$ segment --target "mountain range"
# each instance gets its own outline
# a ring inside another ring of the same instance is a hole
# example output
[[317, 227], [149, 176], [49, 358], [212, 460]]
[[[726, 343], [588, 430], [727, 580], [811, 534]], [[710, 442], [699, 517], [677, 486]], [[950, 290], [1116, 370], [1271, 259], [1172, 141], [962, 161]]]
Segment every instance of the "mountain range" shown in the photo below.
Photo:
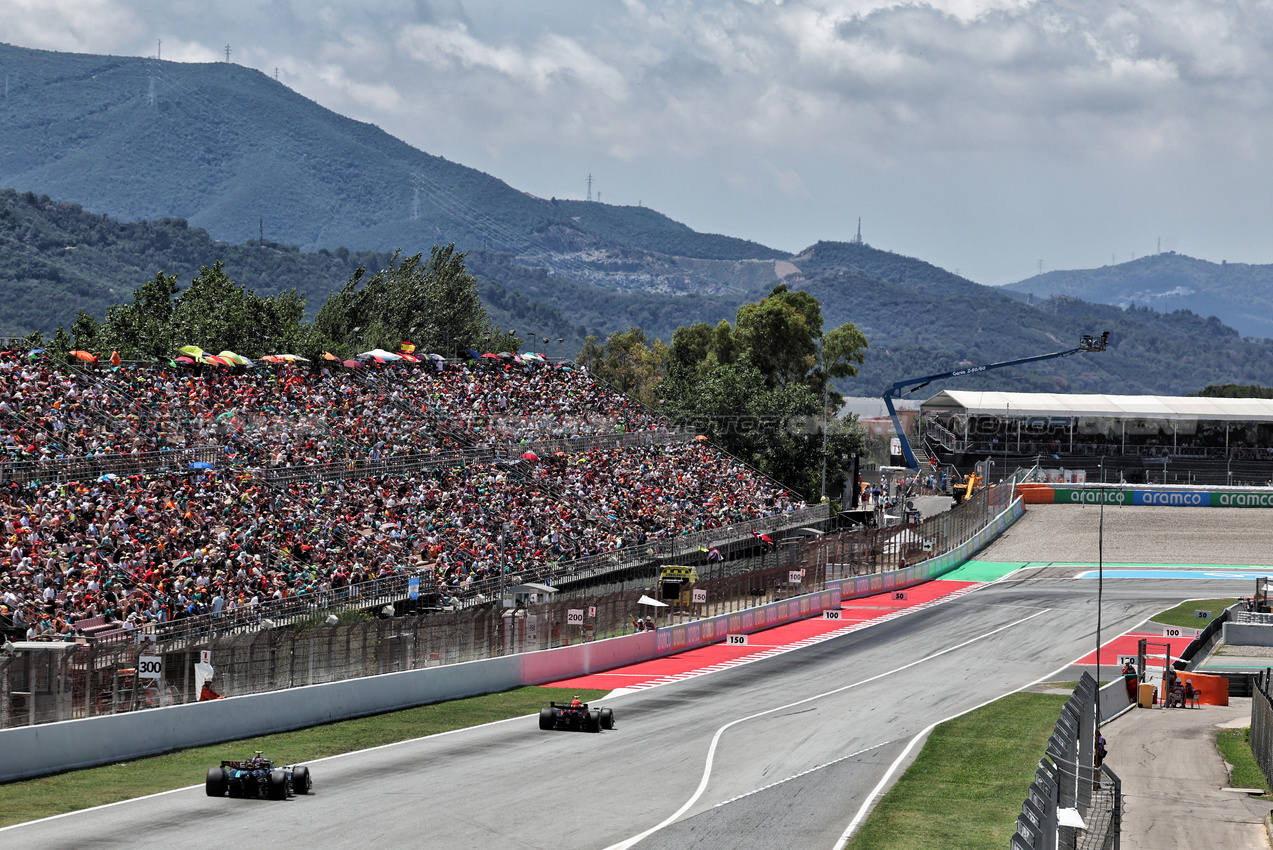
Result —
[[779, 280], [820, 298], [827, 328], [852, 320], [872, 344], [858, 378], [840, 387], [847, 392], [872, 396], [897, 379], [1074, 347], [1082, 334], [1111, 330], [1111, 351], [959, 380], [959, 387], [1096, 392], [1189, 393], [1209, 383], [1273, 384], [1273, 345], [1246, 339], [1210, 312], [1148, 309], [1173, 302], [1136, 299], [1107, 304], [1099, 285], [1085, 294], [1040, 289], [1037, 277], [1003, 289], [985, 287], [925, 262], [863, 244], [820, 242], [794, 255], [741, 239], [700, 233], [649, 208], [533, 197], [481, 172], [417, 150], [376, 128], [326, 110], [261, 73], [228, 63], [184, 64], [136, 58], [55, 53], [0, 45], [10, 93], [0, 103], [0, 185], [14, 188], [0, 194], [0, 333], [68, 326], [80, 309], [98, 316], [162, 269], [187, 281], [199, 266], [223, 259], [231, 277], [265, 295], [293, 287], [308, 293], [310, 313], [358, 267], [383, 268], [397, 249], [409, 255], [449, 241], [464, 251], [494, 322], [570, 354], [586, 336], [637, 326], [666, 341], [679, 325], [732, 319], [739, 305], [759, 299]]
[[1119, 306], [1146, 306], [1161, 312], [1188, 310], [1205, 315], [1214, 315], [1247, 337], [1273, 338], [1273, 266], [1223, 262], [1218, 264], [1171, 252], [1148, 255], [1125, 263], [1094, 269], [1048, 272], [1002, 287], [1006, 290], [1044, 299], [1059, 295]]

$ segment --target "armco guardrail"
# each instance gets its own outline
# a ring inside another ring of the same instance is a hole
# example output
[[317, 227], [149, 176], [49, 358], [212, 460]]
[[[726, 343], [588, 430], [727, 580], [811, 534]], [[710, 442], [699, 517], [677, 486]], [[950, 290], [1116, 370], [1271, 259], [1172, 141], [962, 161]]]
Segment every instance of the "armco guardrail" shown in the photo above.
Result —
[[1178, 660], [1172, 662], [1176, 670], [1192, 670], [1206, 657], [1207, 653], [1224, 632], [1226, 623], [1230, 622], [1235, 616], [1241, 616], [1237, 610], [1240, 603], [1229, 607], [1221, 612], [1220, 616], [1214, 617], [1208, 625], [1198, 633], [1182, 652]]
[[1055, 729], [1048, 742], [1045, 758], [1041, 759], [1034, 780], [1030, 785], [1010, 843], [1011, 850], [1075, 850], [1079, 848], [1118, 848], [1120, 843], [1121, 781], [1107, 766], [1096, 764], [1095, 749], [1098, 724], [1096, 714], [1096, 680], [1085, 671], [1070, 698], [1063, 707]]

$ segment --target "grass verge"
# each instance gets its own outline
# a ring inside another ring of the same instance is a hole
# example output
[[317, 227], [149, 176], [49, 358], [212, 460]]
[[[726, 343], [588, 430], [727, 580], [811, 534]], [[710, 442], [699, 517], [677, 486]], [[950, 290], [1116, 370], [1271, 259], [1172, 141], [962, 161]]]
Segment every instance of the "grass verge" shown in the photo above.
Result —
[[1270, 787], [1268, 780], [1254, 759], [1249, 740], [1249, 728], [1221, 729], [1217, 734], [1217, 745], [1223, 757], [1233, 768], [1230, 782], [1233, 787], [1246, 788], [1262, 788], [1268, 794]]
[[[0, 827], [8, 825], [201, 783], [208, 769], [224, 759], [244, 758], [259, 749], [268, 757], [287, 765], [534, 713], [551, 700], [565, 700], [577, 695], [586, 701], [599, 698], [608, 691], [525, 687], [501, 693], [450, 701], [287, 732], [178, 751], [162, 755], [0, 785]], [[322, 783], [321, 772], [316, 771], [315, 782]]]
[[945, 850], [973, 850], [1008, 846], [1023, 801], [1067, 696], [1018, 692], [936, 727], [914, 762], [879, 803], [847, 845], [848, 850], [907, 850], [918, 847], [941, 847]]
[[[1194, 628], [1205, 628], [1214, 617], [1218, 617], [1223, 610], [1237, 602], [1237, 598], [1222, 598], [1220, 599], [1194, 600], [1164, 611], [1152, 617], [1151, 621], [1167, 625]], [[1207, 618], [1199, 618], [1194, 615], [1197, 610], [1210, 611], [1212, 616]]]

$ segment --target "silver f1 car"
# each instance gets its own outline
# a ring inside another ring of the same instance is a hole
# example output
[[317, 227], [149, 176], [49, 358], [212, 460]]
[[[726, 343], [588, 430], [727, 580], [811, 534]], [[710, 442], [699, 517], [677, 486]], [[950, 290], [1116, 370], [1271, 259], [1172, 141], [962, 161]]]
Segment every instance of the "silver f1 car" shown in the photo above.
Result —
[[313, 787], [307, 767], [299, 765], [289, 766], [276, 766], [272, 760], [263, 758], [258, 750], [253, 757], [242, 761], [222, 760], [220, 767], [209, 769], [206, 780], [206, 794], [210, 797], [259, 798], [283, 800], [292, 795], [308, 795]]

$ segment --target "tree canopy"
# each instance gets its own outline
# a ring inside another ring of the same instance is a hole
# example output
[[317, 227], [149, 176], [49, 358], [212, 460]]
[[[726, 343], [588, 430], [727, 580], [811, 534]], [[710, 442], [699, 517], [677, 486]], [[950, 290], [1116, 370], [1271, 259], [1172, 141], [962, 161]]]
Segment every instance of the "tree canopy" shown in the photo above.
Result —
[[841, 397], [829, 389], [831, 381], [854, 377], [868, 347], [867, 339], [851, 322], [823, 333], [820, 302], [806, 292], [792, 291], [780, 283], [761, 301], [739, 307], [735, 327], [722, 320], [715, 328], [703, 322], [677, 328], [669, 345], [649, 344], [639, 327], [609, 335], [604, 344], [591, 335], [579, 357], [597, 377], [660, 408], [667, 416], [690, 425], [735, 456], [811, 498], [821, 494], [824, 421], [826, 426], [829, 492], [840, 489], [833, 484], [852, 456], [862, 451], [864, 436], [854, 419], [839, 420], [826, 409], [839, 407]]
[[222, 262], [202, 267], [186, 289], [180, 288], [177, 276], [161, 272], [134, 292], [131, 303], [111, 306], [101, 322], [82, 312], [68, 334], [60, 327], [52, 345], [56, 351], [78, 348], [93, 351], [117, 350], [124, 359], [167, 359], [181, 346], [192, 344], [211, 352], [230, 350], [250, 357], [282, 353], [300, 354], [317, 363], [325, 350], [343, 358], [374, 347], [396, 351], [402, 341], [412, 341], [420, 350], [460, 352], [468, 348], [517, 351], [520, 339], [493, 326], [480, 302], [476, 279], [465, 270], [464, 255], [451, 245], [433, 248], [427, 262], [420, 253], [400, 262], [396, 254], [390, 264], [367, 278], [365, 268], [358, 268], [343, 287], [329, 296], [312, 324], [305, 322], [305, 298], [293, 289], [264, 297], [230, 279]]

